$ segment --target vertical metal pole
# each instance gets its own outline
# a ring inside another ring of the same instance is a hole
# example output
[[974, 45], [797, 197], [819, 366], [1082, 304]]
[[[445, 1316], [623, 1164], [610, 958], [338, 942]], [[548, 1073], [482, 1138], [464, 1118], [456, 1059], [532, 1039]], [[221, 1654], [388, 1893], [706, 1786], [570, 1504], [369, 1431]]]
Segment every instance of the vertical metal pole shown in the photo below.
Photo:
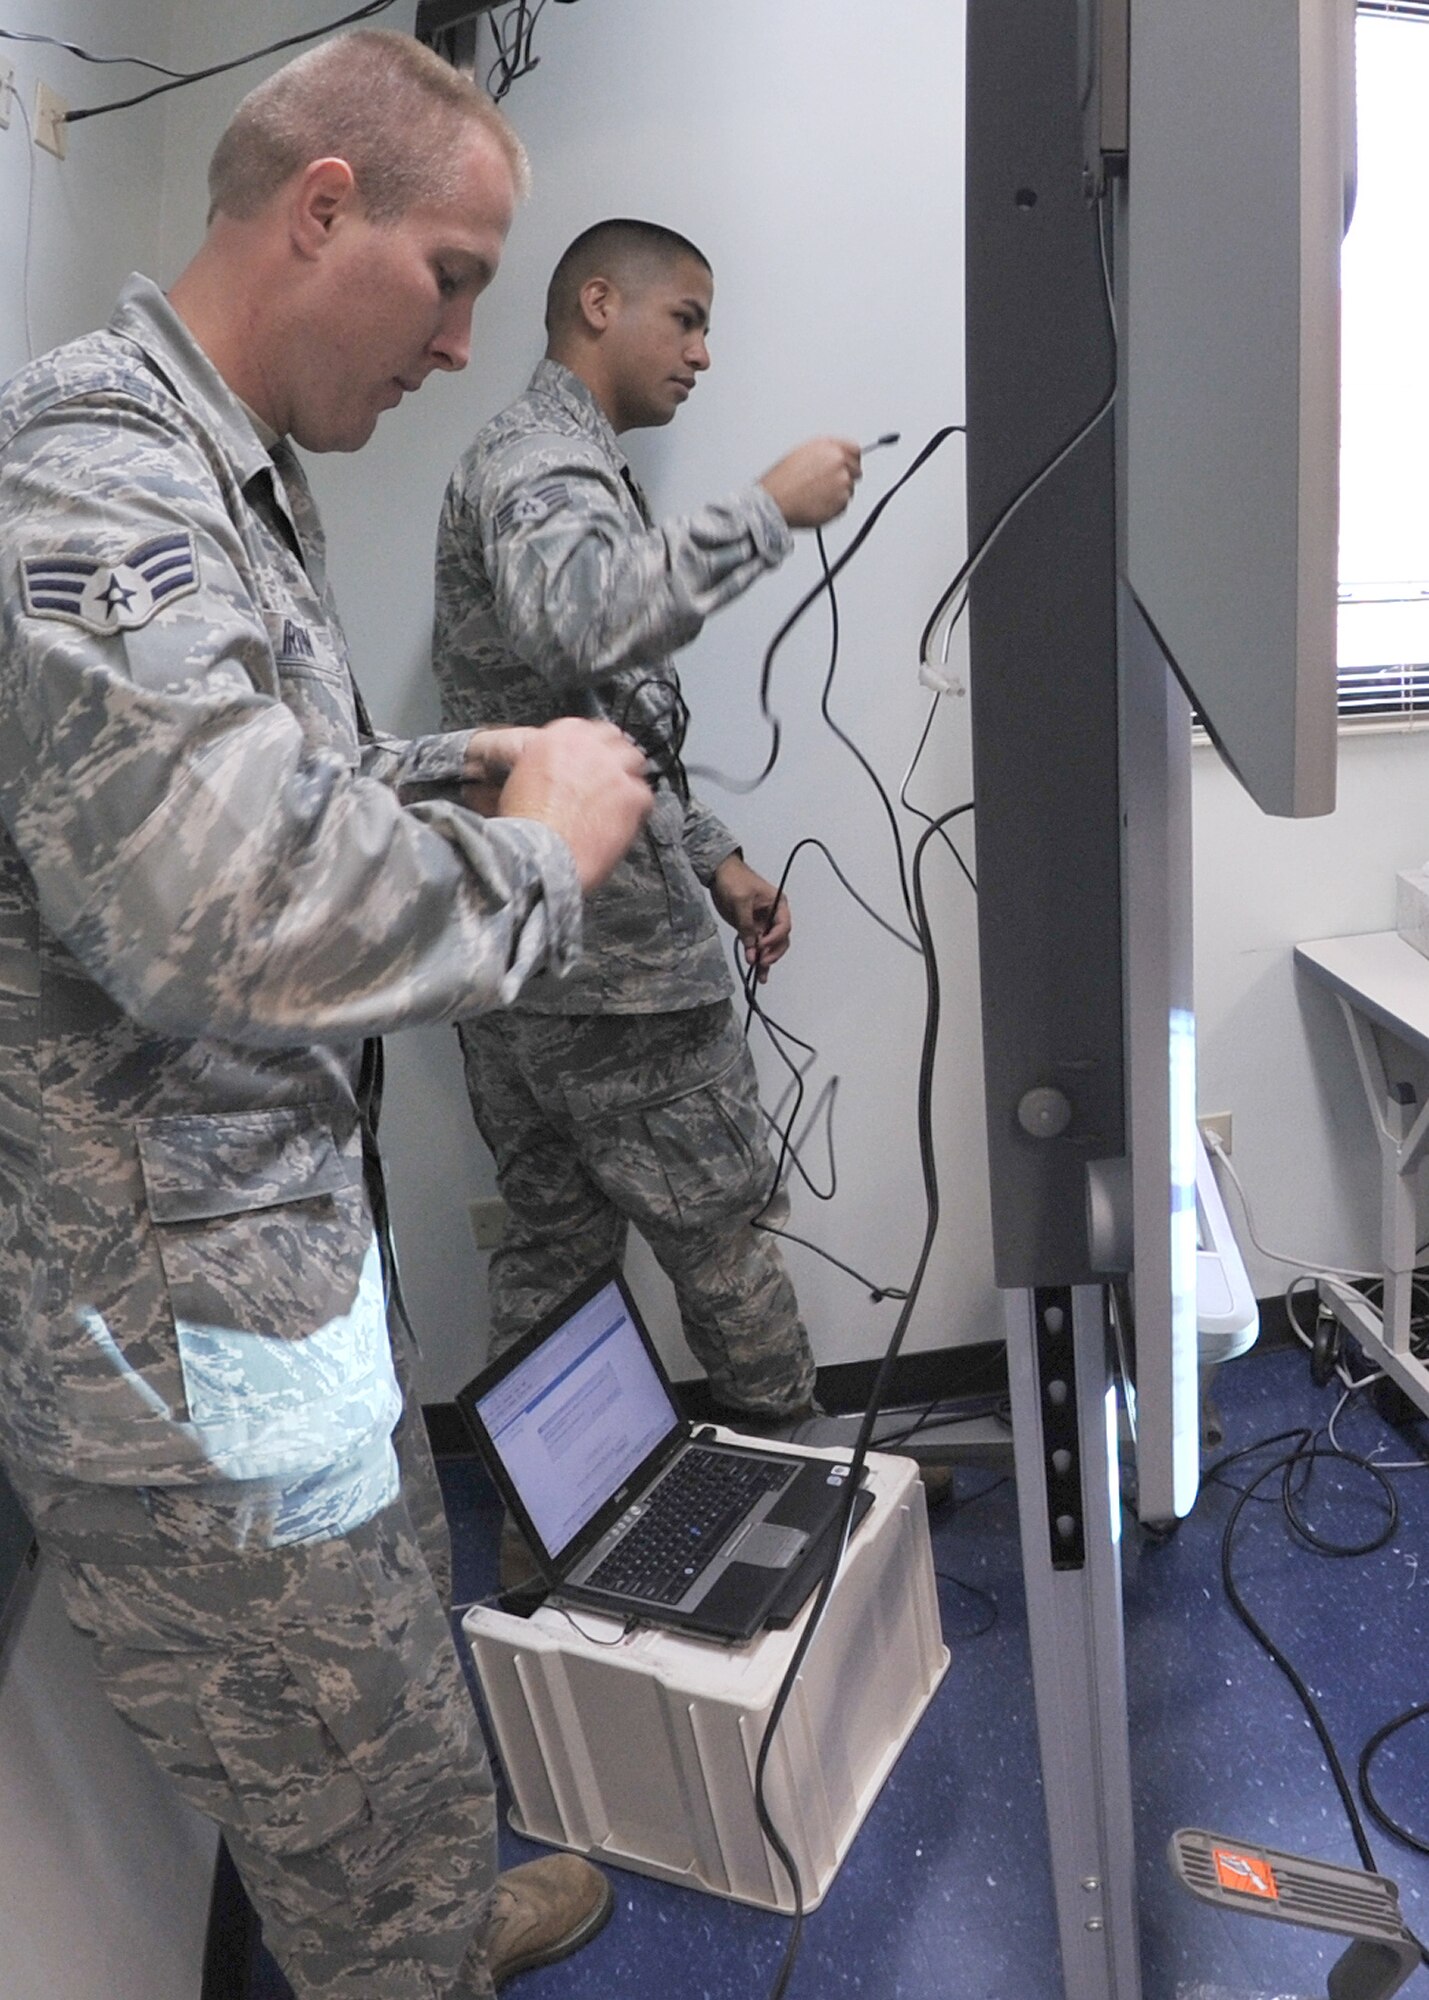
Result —
[[1106, 1293], [1099, 1287], [1051, 1286], [1005, 1292], [1009, 1373], [1023, 1560], [1038, 1730], [1066, 2000], [1140, 2000], [1140, 1981], [1121, 1593], [1118, 1486], [1114, 1470], [1116, 1441]]
[[[1091, 1267], [1086, 1214], [1086, 1166], [1127, 1154], [1122, 976], [1122, 820], [1118, 760], [1116, 473], [1111, 421], [1103, 420], [1015, 512], [977, 573], [971, 596], [972, 694], [979, 861], [979, 942], [995, 1270], [1004, 1291], [1030, 1642], [1066, 2000], [1140, 2000], [1119, 1562], [1109, 1454], [1106, 1298]], [[968, 0], [967, 305], [968, 500], [973, 543], [1106, 400], [1113, 359], [1096, 212], [1085, 200], [1081, 114], [1091, 39], [1064, 0]], [[1035, 1111], [1048, 1103], [1065, 1114], [1043, 1126]]]

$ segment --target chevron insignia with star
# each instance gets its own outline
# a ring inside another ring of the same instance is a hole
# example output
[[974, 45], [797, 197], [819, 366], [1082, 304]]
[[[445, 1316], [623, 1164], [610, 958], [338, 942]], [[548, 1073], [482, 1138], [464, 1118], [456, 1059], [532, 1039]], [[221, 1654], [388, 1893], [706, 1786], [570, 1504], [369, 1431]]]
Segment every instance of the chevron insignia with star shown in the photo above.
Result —
[[563, 506], [568, 498], [568, 487], [564, 480], [552, 480], [517, 494], [499, 507], [494, 518], [494, 530], [499, 535], [508, 534], [513, 527], [537, 525], [559, 507]]
[[22, 586], [25, 610], [32, 616], [64, 620], [100, 634], [139, 629], [148, 623], [161, 609], [198, 588], [196, 552], [192, 533], [177, 531], [152, 538], [130, 550], [119, 561], [108, 565], [66, 551], [22, 561]]

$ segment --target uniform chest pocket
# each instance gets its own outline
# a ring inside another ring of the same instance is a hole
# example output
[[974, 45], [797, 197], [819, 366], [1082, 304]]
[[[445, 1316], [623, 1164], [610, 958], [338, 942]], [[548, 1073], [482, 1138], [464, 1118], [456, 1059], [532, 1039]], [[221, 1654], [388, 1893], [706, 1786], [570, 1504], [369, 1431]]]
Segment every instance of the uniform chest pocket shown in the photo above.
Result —
[[696, 876], [684, 843], [684, 809], [674, 794], [662, 785], [644, 831], [654, 873], [664, 893], [664, 949], [680, 952], [717, 933], [709, 898]]
[[280, 696], [298, 718], [310, 743], [341, 750], [353, 764], [357, 760], [359, 736], [355, 700], [346, 658], [327, 628], [304, 616], [301, 608], [263, 612]]

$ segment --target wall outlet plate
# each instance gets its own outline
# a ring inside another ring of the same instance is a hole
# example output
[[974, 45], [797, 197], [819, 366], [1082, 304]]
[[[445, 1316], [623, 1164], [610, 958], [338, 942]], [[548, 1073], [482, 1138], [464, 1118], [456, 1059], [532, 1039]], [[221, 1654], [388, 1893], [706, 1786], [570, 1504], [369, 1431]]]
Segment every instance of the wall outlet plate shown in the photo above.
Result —
[[498, 1196], [471, 1202], [469, 1210], [474, 1239], [479, 1250], [489, 1251], [499, 1246], [504, 1235], [508, 1213], [506, 1205]]
[[66, 155], [67, 133], [66, 120], [69, 107], [43, 80], [37, 85], [33, 128], [35, 145], [50, 152], [63, 161]]
[[1197, 1121], [1199, 1129], [1208, 1142], [1214, 1137], [1226, 1155], [1230, 1155], [1232, 1148], [1232, 1114], [1227, 1112], [1200, 1115]]

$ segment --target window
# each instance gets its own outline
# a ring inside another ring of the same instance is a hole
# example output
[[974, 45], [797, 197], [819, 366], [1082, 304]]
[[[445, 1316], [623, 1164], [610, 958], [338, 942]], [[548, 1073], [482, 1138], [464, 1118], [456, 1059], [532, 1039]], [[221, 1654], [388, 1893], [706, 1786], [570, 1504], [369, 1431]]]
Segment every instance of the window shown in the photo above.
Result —
[[1339, 643], [1340, 714], [1347, 721], [1417, 715], [1429, 720], [1429, 374], [1423, 363], [1429, 324], [1429, 119], [1429, 0], [1360, 0], [1357, 30], [1357, 94], [1358, 196], [1342, 260], [1342, 409]]

